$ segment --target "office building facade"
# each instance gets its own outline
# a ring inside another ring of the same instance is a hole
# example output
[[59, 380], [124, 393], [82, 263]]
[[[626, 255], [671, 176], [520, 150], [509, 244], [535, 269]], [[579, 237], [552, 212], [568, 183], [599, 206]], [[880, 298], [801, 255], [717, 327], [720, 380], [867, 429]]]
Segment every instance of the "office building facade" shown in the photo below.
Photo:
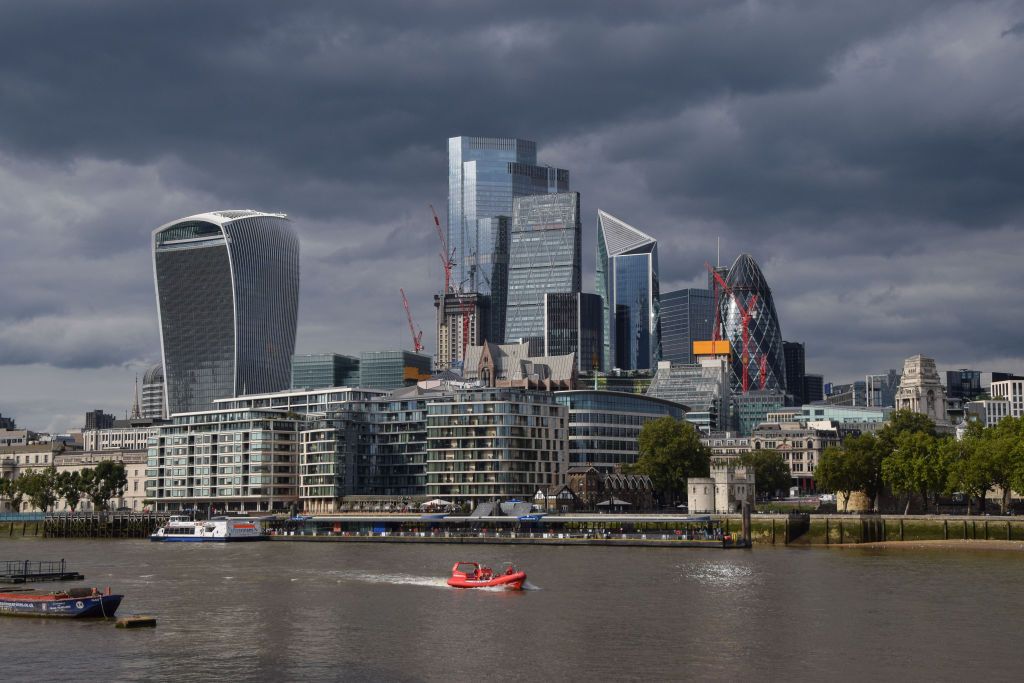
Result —
[[580, 373], [598, 372], [602, 366], [603, 342], [603, 322], [600, 296], [588, 293], [549, 293], [545, 295], [543, 315], [544, 322], [543, 333], [544, 345], [542, 353], [545, 356], [559, 356], [574, 353], [576, 357], [577, 367]]
[[983, 394], [982, 381], [982, 372], [977, 370], [961, 369], [946, 372], [946, 381], [947, 399], [959, 399], [963, 401], [973, 401]]
[[278, 391], [290, 385], [290, 364], [295, 345], [299, 287], [299, 242], [285, 215], [244, 210], [205, 213], [174, 221], [156, 229], [151, 237], [161, 340], [167, 414], [198, 411], [209, 407], [214, 400], [240, 394]]
[[331, 387], [358, 386], [360, 378], [359, 373], [359, 358], [333, 353], [313, 354], [293, 355], [291, 365], [291, 389], [311, 389]]
[[786, 374], [786, 390], [793, 400], [793, 404], [798, 406], [809, 402], [804, 392], [804, 386], [806, 370], [805, 365], [805, 347], [803, 343], [783, 341], [783, 351]]
[[895, 403], [895, 396], [900, 384], [901, 372], [895, 369], [891, 369], [885, 374], [866, 375], [865, 386], [865, 393], [866, 405], [873, 407], [893, 407]]
[[431, 375], [431, 358], [423, 354], [406, 351], [393, 350], [395, 351], [373, 351], [361, 353], [359, 368], [359, 387], [368, 389], [387, 390], [413, 385], [419, 381], [429, 379]]
[[1008, 402], [1008, 415], [1017, 418], [1024, 416], [1024, 379], [1009, 379], [992, 382], [990, 389], [992, 398]]
[[[725, 338], [731, 342], [734, 351], [732, 365], [732, 381], [734, 393], [742, 393], [744, 372], [746, 367], [747, 391], [754, 390], [785, 393], [787, 385], [781, 333], [771, 291], [756, 261], [748, 254], [741, 254], [730, 268], [726, 283], [732, 292], [732, 296], [722, 294], [719, 301], [721, 321]], [[750, 313], [748, 329], [748, 345], [744, 345], [743, 311]]]
[[505, 318], [505, 343], [511, 343], [544, 335], [544, 295], [551, 293], [575, 294], [581, 292], [581, 233], [579, 193], [569, 192], [515, 198], [509, 248], [508, 287]]
[[507, 282], [509, 220], [513, 213], [513, 199], [523, 196], [569, 191], [569, 174], [567, 170], [538, 165], [535, 142], [520, 139], [459, 136], [448, 139], [448, 243], [453, 250], [457, 271], [456, 283], [467, 283], [469, 291], [491, 295], [494, 305], [492, 326], [496, 342], [504, 339], [503, 320]]
[[866, 383], [862, 381], [845, 384], [834, 384], [830, 383], [825, 385], [825, 396], [824, 400], [827, 404], [845, 406], [867, 406], [867, 398]]
[[661, 356], [660, 294], [659, 288], [657, 243], [655, 239], [606, 212], [599, 210], [597, 225], [597, 249], [596, 282], [597, 293], [602, 296], [605, 340], [604, 356], [605, 370], [653, 370]]
[[661, 360], [682, 364], [693, 364], [695, 360], [692, 350], [692, 342], [712, 339], [714, 323], [714, 305], [712, 292], [708, 290], [691, 288], [662, 293], [660, 297], [660, 313], [662, 344]]
[[105, 429], [113, 427], [116, 417], [112, 414], [106, 413], [100, 409], [96, 409], [85, 414], [85, 419], [84, 428], [88, 430]]
[[824, 377], [819, 374], [805, 374], [803, 382], [803, 398], [805, 403], [812, 403], [824, 400]]
[[142, 418], [154, 420], [166, 419], [167, 415], [165, 400], [165, 386], [163, 368], [161, 363], [150, 367], [143, 376], [141, 414]]
[[623, 466], [635, 463], [639, 456], [638, 436], [645, 423], [664, 417], [670, 417], [678, 421], [683, 420], [686, 412], [686, 406], [656, 397], [609, 391], [577, 390], [556, 392], [555, 400], [567, 408], [568, 414], [569, 466], [592, 466], [604, 473], [610, 473]]

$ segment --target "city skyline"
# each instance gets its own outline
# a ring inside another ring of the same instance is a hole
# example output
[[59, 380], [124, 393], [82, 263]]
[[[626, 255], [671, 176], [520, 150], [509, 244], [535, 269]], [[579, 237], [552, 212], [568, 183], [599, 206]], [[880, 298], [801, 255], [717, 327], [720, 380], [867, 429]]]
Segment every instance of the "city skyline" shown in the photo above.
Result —
[[[1018, 156], [1022, 113], [1012, 105], [1020, 86], [1012, 74], [1024, 53], [1023, 19], [1010, 6], [961, 4], [837, 9], [824, 13], [763, 7], [753, 22], [742, 7], [724, 5], [697, 13], [666, 7], [596, 9], [584, 29], [572, 13], [525, 3], [504, 16], [431, 7], [397, 13], [322, 7], [317, 22], [297, 9], [269, 6], [248, 16], [214, 6], [195, 18], [174, 9], [113, 4], [100, 8], [65, 7], [58, 22], [43, 8], [0, 9], [5, 65], [0, 87], [11, 93], [0, 119], [0, 203], [6, 212], [0, 234], [0, 412], [35, 430], [63, 430], [97, 405], [117, 414], [130, 407], [134, 380], [159, 359], [159, 334], [147, 248], [151, 228], [179, 216], [239, 206], [288, 212], [303, 245], [304, 287], [297, 353], [346, 352], [411, 346], [397, 289], [405, 286], [417, 324], [428, 330], [442, 279], [427, 204], [445, 205], [446, 139], [458, 135], [520, 136], [537, 142], [540, 161], [572, 171], [572, 189], [581, 193], [584, 292], [593, 281], [593, 223], [599, 206], [638, 225], [659, 242], [661, 291], [704, 286], [703, 261], [713, 261], [719, 235], [726, 261], [745, 251], [756, 257], [772, 290], [784, 336], [807, 343], [807, 369], [839, 383], [892, 369], [919, 352], [937, 360], [940, 371], [962, 367], [1019, 372], [1024, 364], [1019, 346], [1021, 223]], [[421, 50], [445, 68], [429, 69], [410, 85], [409, 74]], [[618, 59], [614, 44], [642, 46], [630, 61]], [[736, 38], [729, 47], [708, 39], [725, 31]], [[516, 70], [516, 88], [504, 88], [502, 75]], [[454, 26], [465, 42], [439, 39]], [[263, 45], [258, 59], [245, 49], [251, 40]], [[512, 56], [528, 60], [518, 72]], [[271, 85], [281, 97], [262, 97]]]

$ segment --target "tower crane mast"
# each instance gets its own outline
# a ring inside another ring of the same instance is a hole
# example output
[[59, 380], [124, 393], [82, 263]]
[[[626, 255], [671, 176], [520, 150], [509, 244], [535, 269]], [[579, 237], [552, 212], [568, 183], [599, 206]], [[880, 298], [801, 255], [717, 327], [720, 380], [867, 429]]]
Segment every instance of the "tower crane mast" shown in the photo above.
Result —
[[400, 288], [400, 291], [413, 343], [414, 351], [418, 353], [423, 350], [422, 338], [423, 332], [421, 331], [417, 332], [411, 313], [409, 304], [403, 288]]

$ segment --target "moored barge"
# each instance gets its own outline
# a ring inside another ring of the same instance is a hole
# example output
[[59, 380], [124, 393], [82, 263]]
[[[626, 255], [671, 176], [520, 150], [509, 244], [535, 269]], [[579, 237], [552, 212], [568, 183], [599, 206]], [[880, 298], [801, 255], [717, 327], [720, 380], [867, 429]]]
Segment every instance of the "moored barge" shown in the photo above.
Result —
[[39, 593], [32, 589], [18, 589], [0, 593], [0, 615], [64, 618], [108, 618], [114, 616], [123, 598], [121, 594], [112, 594], [108, 588], [106, 594], [94, 588], [70, 588], [64, 591], [57, 591], [49, 593]]

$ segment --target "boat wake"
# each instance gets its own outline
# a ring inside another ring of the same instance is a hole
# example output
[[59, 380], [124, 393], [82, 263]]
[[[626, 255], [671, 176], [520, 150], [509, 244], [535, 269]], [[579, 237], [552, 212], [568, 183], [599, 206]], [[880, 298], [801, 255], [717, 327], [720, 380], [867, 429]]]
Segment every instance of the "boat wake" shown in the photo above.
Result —
[[340, 580], [349, 580], [370, 583], [398, 585], [411, 585], [440, 588], [447, 588], [446, 578], [440, 577], [422, 576], [406, 574], [346, 571], [344, 572], [334, 572]]

